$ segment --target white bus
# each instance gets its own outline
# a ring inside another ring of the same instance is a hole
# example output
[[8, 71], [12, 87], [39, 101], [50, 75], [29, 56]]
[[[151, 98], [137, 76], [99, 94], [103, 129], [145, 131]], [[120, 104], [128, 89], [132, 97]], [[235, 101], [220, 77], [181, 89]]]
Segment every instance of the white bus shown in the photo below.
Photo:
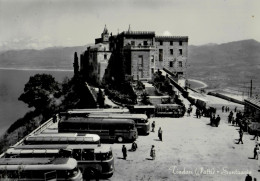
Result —
[[114, 159], [111, 147], [108, 145], [86, 145], [81, 145], [22, 145], [10, 148], [6, 151], [4, 157], [9, 158], [13, 158], [22, 157], [26, 158], [37, 157], [71, 157], [77, 160], [79, 168], [83, 174], [83, 178], [87, 178], [88, 176], [93, 177], [101, 177], [108, 178], [112, 176], [114, 171]]
[[55, 134], [40, 134], [32, 135], [26, 138], [24, 142], [26, 144], [100, 144], [100, 136], [96, 134], [85, 134], [69, 133], [59, 134], [61, 133], [57, 133]]
[[0, 180], [7, 181], [13, 180], [26, 181], [51, 181], [56, 180], [63, 181], [83, 181], [82, 174], [77, 166], [77, 161], [72, 158], [0, 158]]

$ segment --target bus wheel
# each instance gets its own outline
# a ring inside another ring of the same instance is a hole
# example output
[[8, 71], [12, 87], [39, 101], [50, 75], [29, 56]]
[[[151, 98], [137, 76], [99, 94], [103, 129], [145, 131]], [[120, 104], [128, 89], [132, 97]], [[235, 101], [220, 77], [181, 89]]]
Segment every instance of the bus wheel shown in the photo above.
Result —
[[122, 136], [118, 136], [117, 139], [118, 142], [121, 143], [123, 142], [123, 137]]

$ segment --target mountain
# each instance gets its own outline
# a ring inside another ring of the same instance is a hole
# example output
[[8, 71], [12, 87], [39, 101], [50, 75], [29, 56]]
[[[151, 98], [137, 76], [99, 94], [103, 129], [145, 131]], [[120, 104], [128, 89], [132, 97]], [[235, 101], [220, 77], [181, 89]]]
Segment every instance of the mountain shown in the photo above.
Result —
[[[245, 83], [249, 83], [252, 78], [256, 86], [260, 87], [260, 43], [251, 39], [249, 40], [245, 40], [232, 42], [221, 44], [214, 44], [212, 43], [199, 46], [189, 45], [188, 68], [188, 78], [201, 80], [208, 84], [210, 89], [229, 87], [236, 87], [236, 89], [245, 85]], [[86, 50], [89, 45], [73, 47], [56, 47], [39, 50], [12, 50], [0, 52], [0, 67], [17, 68], [38, 68], [61, 69], [73, 69], [74, 52], [78, 52], [78, 58], [82, 52]]]
[[247, 83], [249, 83], [252, 78], [255, 86], [260, 87], [260, 73], [259, 75], [260, 67], [260, 43], [254, 40], [250, 39], [251, 40], [245, 40], [232, 42], [221, 44], [214, 44], [198, 46], [189, 46], [188, 77], [202, 80], [208, 84], [210, 88], [224, 88], [228, 87], [234, 89], [245, 87]]
[[0, 67], [11, 68], [38, 68], [42, 69], [46, 68], [51, 69], [73, 69], [74, 53], [75, 52], [77, 52], [79, 57], [81, 53], [87, 49], [87, 44], [86, 46], [66, 47], [56, 47], [48, 48], [40, 50], [29, 49], [21, 50], [11, 50], [3, 52], [0, 53]]

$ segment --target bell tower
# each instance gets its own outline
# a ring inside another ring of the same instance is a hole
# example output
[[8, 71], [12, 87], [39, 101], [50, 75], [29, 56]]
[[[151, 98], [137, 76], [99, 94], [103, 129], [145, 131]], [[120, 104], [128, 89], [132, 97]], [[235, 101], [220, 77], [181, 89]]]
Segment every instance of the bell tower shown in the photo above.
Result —
[[103, 42], [108, 42], [109, 40], [109, 35], [108, 31], [106, 27], [106, 24], [103, 31], [103, 34], [102, 32], [101, 36]]

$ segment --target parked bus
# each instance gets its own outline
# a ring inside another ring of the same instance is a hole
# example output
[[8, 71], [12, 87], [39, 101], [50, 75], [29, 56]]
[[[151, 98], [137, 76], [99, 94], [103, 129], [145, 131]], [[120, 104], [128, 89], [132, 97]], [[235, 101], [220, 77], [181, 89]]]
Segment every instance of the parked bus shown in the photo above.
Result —
[[155, 108], [155, 116], [160, 116], [165, 117], [163, 116], [176, 117], [183, 117], [185, 113], [185, 106], [183, 106], [176, 104], [157, 104]]
[[24, 142], [26, 144], [100, 144], [100, 136], [95, 134], [85, 134], [69, 133], [59, 134], [61, 133], [57, 133], [55, 134], [40, 134], [32, 135], [26, 138]]
[[8, 149], [5, 153], [4, 157], [8, 158], [17, 157], [21, 158], [42, 157], [71, 157], [77, 160], [80, 169], [82, 173], [84, 178], [87, 178], [88, 176], [95, 177], [101, 176], [107, 178], [112, 177], [114, 170], [114, 159], [111, 147], [108, 145], [86, 145], [81, 145], [21, 145], [14, 147]]
[[48, 181], [55, 180], [64, 181], [62, 180], [71, 181], [83, 181], [82, 174], [77, 166], [77, 161], [72, 158], [0, 158], [0, 180], [5, 180], [34, 181]]
[[131, 119], [125, 119], [105, 118], [83, 117], [61, 117], [61, 118], [58, 124], [58, 129], [59, 133], [66, 133], [73, 132], [82, 133], [97, 134], [99, 135], [101, 140], [122, 142], [127, 141], [132, 141], [136, 140], [138, 136], [137, 129], [135, 126], [135, 122]]
[[110, 114], [106, 113], [108, 114], [89, 114], [88, 117], [103, 118], [123, 119], [130, 119], [134, 120], [136, 128], [137, 128], [139, 136], [141, 134], [146, 134], [146, 135], [150, 133], [150, 124], [148, 120], [148, 117], [144, 114]]
[[148, 117], [149, 118], [153, 116], [154, 116], [155, 108], [155, 106], [153, 105], [133, 105], [135, 106], [130, 106], [129, 109], [131, 113], [142, 114], [146, 114]]
[[110, 108], [106, 109], [73, 109], [66, 111], [68, 112], [64, 112], [60, 113], [61, 117], [62, 115], [73, 116], [86, 116], [91, 113], [99, 113], [97, 114], [103, 113], [101, 114], [106, 113], [110, 113], [123, 114], [128, 113], [129, 115], [129, 109], [125, 108], [120, 109], [120, 108], [115, 109], [113, 108]]

